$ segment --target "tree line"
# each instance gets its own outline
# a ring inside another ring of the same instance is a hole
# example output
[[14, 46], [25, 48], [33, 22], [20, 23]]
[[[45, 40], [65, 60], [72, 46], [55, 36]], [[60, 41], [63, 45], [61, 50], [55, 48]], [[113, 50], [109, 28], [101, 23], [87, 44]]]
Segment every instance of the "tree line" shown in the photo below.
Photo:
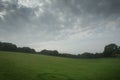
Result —
[[29, 47], [18, 47], [14, 44], [6, 42], [0, 42], [0, 50], [3, 51], [7, 51], [18, 52], [31, 53], [35, 53], [37, 52], [33, 49]]
[[93, 53], [87, 52], [80, 54], [76, 55], [67, 53], [60, 53], [56, 50], [47, 50], [45, 49], [41, 51], [38, 52], [34, 51], [36, 50], [29, 47], [18, 47], [14, 44], [5, 42], [0, 42], [0, 51], [5, 51], [20, 52], [28, 53], [39, 54], [53, 56], [65, 57], [72, 58], [95, 58], [110, 57], [120, 57], [120, 46], [117, 45], [113, 43], [105, 46], [104, 49], [105, 50], [101, 53]]
[[57, 56], [65, 57], [74, 58], [96, 58], [109, 57], [120, 57], [120, 46], [117, 45], [113, 43], [112, 43], [108, 45], [107, 44], [104, 48], [104, 51], [101, 53], [95, 53], [85, 52], [81, 54], [76, 55], [67, 53], [60, 53], [56, 50], [46, 50], [46, 49], [39, 52], [37, 53], [40, 54], [46, 55]]

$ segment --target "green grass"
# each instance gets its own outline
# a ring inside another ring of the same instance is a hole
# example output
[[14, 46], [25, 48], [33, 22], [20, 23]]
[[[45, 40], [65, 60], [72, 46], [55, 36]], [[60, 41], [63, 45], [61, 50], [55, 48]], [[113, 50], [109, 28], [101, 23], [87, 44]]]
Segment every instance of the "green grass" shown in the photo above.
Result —
[[106, 58], [96, 59], [74, 59], [58, 57], [54, 57], [41, 55], [28, 54], [9, 52], [0, 52], [0, 80], [120, 80], [120, 59], [118, 58], [110, 58], [104, 59]]

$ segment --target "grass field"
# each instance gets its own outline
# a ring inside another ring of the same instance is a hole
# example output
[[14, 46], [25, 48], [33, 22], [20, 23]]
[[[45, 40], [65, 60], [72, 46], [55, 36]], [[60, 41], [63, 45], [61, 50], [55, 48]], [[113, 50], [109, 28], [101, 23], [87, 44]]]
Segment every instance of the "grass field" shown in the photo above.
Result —
[[98, 59], [74, 59], [58, 57], [54, 57], [41, 55], [27, 54], [20, 53], [6, 52], [0, 52], [0, 80], [120, 80], [120, 59], [116, 58], [112, 58], [102, 59], [104, 58]]

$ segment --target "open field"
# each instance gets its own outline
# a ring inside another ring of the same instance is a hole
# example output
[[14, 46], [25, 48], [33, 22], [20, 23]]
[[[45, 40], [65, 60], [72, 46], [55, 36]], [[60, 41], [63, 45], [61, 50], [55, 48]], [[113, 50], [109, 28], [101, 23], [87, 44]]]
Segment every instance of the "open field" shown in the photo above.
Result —
[[120, 80], [120, 59], [118, 58], [111, 58], [103, 59], [105, 58], [97, 59], [72, 59], [68, 58], [56, 57], [40, 55], [18, 53], [10, 52], [0, 52], [0, 80]]

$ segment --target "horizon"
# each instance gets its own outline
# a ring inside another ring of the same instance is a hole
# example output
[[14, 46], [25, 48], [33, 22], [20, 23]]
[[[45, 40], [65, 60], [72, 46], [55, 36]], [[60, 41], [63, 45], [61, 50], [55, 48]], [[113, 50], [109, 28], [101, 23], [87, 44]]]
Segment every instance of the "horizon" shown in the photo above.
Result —
[[[0, 43], [3, 43], [4, 44], [4, 43], [7, 43], [8, 46], [10, 44], [17, 47], [16, 48], [20, 49], [19, 48], [25, 48], [26, 49], [26, 48], [30, 50], [33, 50], [33, 52], [29, 52], [32, 53], [35, 52], [35, 53], [38, 53], [44, 50], [47, 50], [47, 51], [57, 51], [58, 53], [60, 53], [60, 54], [73, 54], [73, 55], [79, 55], [79, 54], [90, 53], [90, 54], [102, 54], [104, 52], [106, 46], [113, 44], [113, 45], [116, 45], [119, 48], [120, 46], [114, 43], [110, 43], [104, 46], [104, 50], [100, 52], [95, 52], [93, 53], [93, 52], [86, 51], [82, 53], [77, 53], [75, 54], [75, 53], [65, 53], [65, 52], [60, 52], [58, 50], [55, 50], [55, 49], [42, 49], [42, 50], [37, 51], [35, 49], [28, 46], [19, 46], [13, 43], [10, 43], [10, 42], [4, 42], [4, 41], [0, 41]], [[5, 49], [3, 48], [3, 51], [7, 51], [7, 49]], [[10, 51], [12, 51], [12, 49]], [[18, 50], [19, 53], [19, 50]], [[16, 51], [16, 49], [15, 50]], [[9, 46], [10, 47], [10, 46]], [[9, 50], [8, 50], [9, 51]], [[14, 50], [13, 50], [14, 51]]]
[[44, 49], [51, 50], [57, 50], [61, 53], [68, 53], [77, 54], [87, 52], [95, 53], [98, 52], [98, 53], [103, 51], [105, 46], [111, 43], [116, 43], [114, 44], [120, 45], [120, 35], [119, 37], [120, 31], [120, 0], [0, 0], [0, 41], [8, 42], [13, 43], [20, 47], [28, 46], [29, 47], [33, 48], [37, 51], [40, 51]]

